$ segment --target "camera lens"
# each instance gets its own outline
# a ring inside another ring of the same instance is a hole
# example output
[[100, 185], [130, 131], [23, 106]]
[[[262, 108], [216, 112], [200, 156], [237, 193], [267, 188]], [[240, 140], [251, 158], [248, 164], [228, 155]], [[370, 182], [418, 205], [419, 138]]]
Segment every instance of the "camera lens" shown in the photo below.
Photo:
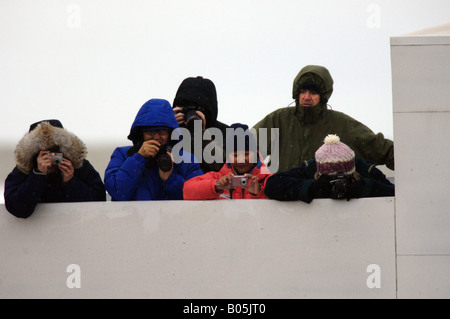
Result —
[[172, 148], [172, 145], [168, 145], [166, 146], [161, 147], [156, 158], [157, 163], [159, 168], [164, 172], [167, 172], [171, 170], [173, 165], [172, 159], [170, 155], [166, 152], [171, 152]]
[[172, 161], [171, 157], [167, 154], [162, 154], [158, 156], [157, 161], [159, 167], [163, 172], [167, 172], [171, 170], [172, 168]]
[[188, 129], [188, 130], [192, 132], [194, 130], [194, 126], [195, 120], [201, 120], [201, 118], [197, 115], [195, 110], [191, 110], [187, 112], [185, 116], [186, 122], [186, 126]]

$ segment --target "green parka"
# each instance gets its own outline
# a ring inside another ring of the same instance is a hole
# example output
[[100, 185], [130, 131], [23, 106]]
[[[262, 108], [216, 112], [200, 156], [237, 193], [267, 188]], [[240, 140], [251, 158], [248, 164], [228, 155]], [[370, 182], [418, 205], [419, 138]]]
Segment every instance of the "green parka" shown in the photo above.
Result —
[[[356, 156], [378, 165], [384, 165], [393, 170], [394, 166], [394, 158], [393, 141], [384, 138], [382, 133], [376, 134], [365, 125], [342, 112], [327, 109], [327, 103], [333, 91], [333, 80], [328, 70], [321, 66], [310, 65], [303, 68], [294, 79], [293, 88], [293, 97], [296, 101], [296, 106], [281, 108], [269, 114], [254, 126], [258, 135], [259, 128], [267, 128], [267, 155], [271, 155], [271, 143], [274, 143], [271, 136], [271, 128], [279, 128], [279, 164], [272, 162], [269, 166], [272, 173], [286, 171], [301, 165], [302, 161], [308, 160], [314, 157], [316, 151], [323, 143], [325, 137], [329, 134], [337, 134], [342, 142], [354, 150]], [[304, 107], [300, 105], [298, 100], [301, 87], [306, 84], [313, 84], [321, 88], [321, 99], [319, 104], [313, 107]]]

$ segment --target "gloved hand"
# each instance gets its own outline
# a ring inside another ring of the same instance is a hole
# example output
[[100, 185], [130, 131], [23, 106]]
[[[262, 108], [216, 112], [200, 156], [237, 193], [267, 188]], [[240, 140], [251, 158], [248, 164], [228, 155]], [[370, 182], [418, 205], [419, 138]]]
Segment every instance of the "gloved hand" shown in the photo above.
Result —
[[353, 182], [348, 185], [347, 191], [345, 195], [346, 196], [348, 202], [351, 198], [359, 198], [362, 196], [363, 190], [365, 184], [364, 180], [360, 179]]
[[331, 178], [327, 175], [321, 175], [319, 178], [312, 183], [309, 189], [309, 196], [312, 198], [328, 198], [330, 197], [330, 193], [332, 186], [330, 182]]

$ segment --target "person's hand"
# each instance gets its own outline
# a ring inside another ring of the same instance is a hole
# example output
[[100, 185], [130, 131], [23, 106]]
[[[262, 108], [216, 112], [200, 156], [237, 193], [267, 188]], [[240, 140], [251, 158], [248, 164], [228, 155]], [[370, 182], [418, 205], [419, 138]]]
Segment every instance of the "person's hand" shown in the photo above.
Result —
[[[174, 107], [173, 110], [175, 117], [179, 126], [184, 127], [186, 126], [185, 118], [185, 114], [182, 112], [182, 108], [180, 107]], [[205, 131], [206, 127], [206, 117], [203, 112], [197, 110], [196, 113], [201, 119], [202, 121], [202, 131]]]
[[174, 107], [173, 110], [175, 117], [179, 126], [184, 126], [185, 124], [185, 115], [182, 111], [182, 108], [180, 107]]
[[50, 156], [48, 155], [49, 151], [47, 150], [45, 151], [40, 151], [37, 158], [37, 169], [40, 173], [47, 174], [49, 173], [49, 170], [52, 166], [52, 161]]
[[312, 183], [309, 189], [309, 194], [311, 198], [329, 198], [332, 187], [330, 180], [331, 180], [329, 176], [327, 175], [321, 175], [319, 178]]
[[360, 179], [349, 184], [347, 188], [347, 191], [345, 196], [347, 199], [348, 202], [351, 198], [360, 198], [362, 195], [363, 189], [365, 184], [364, 180]]
[[158, 141], [154, 140], [146, 140], [148, 141], [144, 141], [141, 147], [138, 152], [139, 154], [145, 158], [154, 157], [156, 156], [158, 152], [161, 145]]
[[248, 177], [248, 184], [243, 188], [246, 188], [251, 194], [255, 196], [258, 195], [261, 190], [261, 185], [259, 184], [257, 176], [253, 176], [250, 174], [244, 174], [245, 177]]
[[62, 174], [64, 184], [68, 182], [72, 179], [74, 175], [74, 171], [75, 171], [71, 161], [65, 158], [63, 158], [61, 162], [58, 166], [58, 167]]
[[216, 192], [219, 193], [223, 191], [223, 190], [227, 190], [230, 189], [231, 182], [234, 175], [232, 172], [228, 173], [228, 174], [223, 176], [216, 182], [215, 187]]
[[196, 111], [196, 113], [202, 120], [202, 132], [205, 131], [206, 127], [206, 118], [203, 112], [199, 111]]

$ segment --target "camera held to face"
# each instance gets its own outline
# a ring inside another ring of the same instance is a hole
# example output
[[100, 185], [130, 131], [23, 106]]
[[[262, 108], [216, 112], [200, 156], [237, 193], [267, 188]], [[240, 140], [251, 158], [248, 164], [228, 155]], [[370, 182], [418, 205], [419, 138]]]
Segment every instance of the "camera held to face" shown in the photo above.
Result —
[[63, 157], [63, 153], [50, 152], [46, 155], [50, 156], [50, 157], [52, 161], [52, 166], [58, 166], [62, 161]]
[[203, 108], [198, 106], [182, 106], [182, 108], [181, 112], [185, 114], [185, 118], [186, 126], [187, 127], [189, 131], [193, 132], [194, 128], [194, 121], [197, 120], [201, 120], [201, 119], [196, 112], [196, 111], [200, 111], [203, 113], [205, 113]]

